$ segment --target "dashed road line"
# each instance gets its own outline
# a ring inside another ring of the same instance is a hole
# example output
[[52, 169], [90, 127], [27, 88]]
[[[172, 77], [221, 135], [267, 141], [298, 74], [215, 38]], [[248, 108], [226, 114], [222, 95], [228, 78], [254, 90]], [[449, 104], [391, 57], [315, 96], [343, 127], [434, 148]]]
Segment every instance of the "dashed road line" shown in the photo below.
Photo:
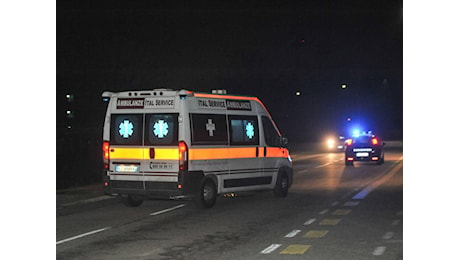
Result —
[[379, 246], [375, 248], [372, 254], [372, 255], [377, 256], [383, 255], [384, 251], [385, 253], [386, 247], [384, 246]]
[[351, 211], [352, 210], [344, 209], [337, 209], [339, 210], [335, 210], [332, 214], [333, 215], [348, 215]]
[[260, 252], [262, 254], [269, 254], [273, 252], [279, 248], [280, 246], [281, 248], [281, 244], [272, 244]]
[[323, 226], [330, 225], [336, 225], [342, 220], [340, 219], [325, 219], [323, 220], [318, 224]]
[[295, 237], [299, 232], [300, 234], [301, 230], [294, 230], [292, 231], [283, 237], [287, 238], [290, 238]]
[[394, 235], [394, 232], [386, 232], [383, 236], [382, 238], [386, 240], [387, 240], [391, 239]]
[[293, 244], [294, 245], [289, 245], [287, 248], [280, 252], [280, 254], [291, 254], [289, 255], [298, 254], [304, 254], [309, 248], [310, 250], [311, 245], [307, 245]]
[[348, 206], [352, 207], [354, 206], [358, 206], [360, 202], [358, 201], [349, 201], [343, 204], [345, 205], [342, 206]]
[[303, 237], [304, 238], [322, 238], [330, 231], [324, 230], [311, 230], [307, 232]]
[[308, 225], [312, 224], [317, 220], [315, 219], [311, 219], [307, 220], [305, 223], [304, 221], [304, 225]]
[[185, 204], [180, 204], [180, 205], [173, 207], [163, 210], [151, 213], [150, 216], [154, 216], [162, 214], [167, 212], [172, 211], [176, 209], [181, 208], [187, 205]]
[[394, 226], [395, 226], [399, 225], [400, 221], [399, 219], [395, 220], [394, 220], [391, 225]]
[[71, 241], [77, 239], [84, 237], [101, 232], [112, 228], [110, 227], [107, 227], [103, 228], [88, 232], [72, 237], [58, 241], [57, 240], [56, 245]]
[[330, 210], [326, 209], [322, 211], [318, 214], [323, 215], [325, 214]]

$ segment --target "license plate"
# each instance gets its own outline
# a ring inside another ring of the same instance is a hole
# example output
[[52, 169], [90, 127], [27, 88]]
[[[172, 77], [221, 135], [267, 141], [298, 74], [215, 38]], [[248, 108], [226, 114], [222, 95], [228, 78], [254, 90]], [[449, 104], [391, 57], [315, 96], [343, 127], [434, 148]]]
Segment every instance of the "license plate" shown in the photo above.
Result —
[[139, 168], [139, 166], [137, 165], [116, 165], [115, 168], [115, 172], [138, 172]]
[[359, 157], [368, 157], [369, 155], [369, 153], [365, 152], [360, 152], [356, 153], [356, 156]]

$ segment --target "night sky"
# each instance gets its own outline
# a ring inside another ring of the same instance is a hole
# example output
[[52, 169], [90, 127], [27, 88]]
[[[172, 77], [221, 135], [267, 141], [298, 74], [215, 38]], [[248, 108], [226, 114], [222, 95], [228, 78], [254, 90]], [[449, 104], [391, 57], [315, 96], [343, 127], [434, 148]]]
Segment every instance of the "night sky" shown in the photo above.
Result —
[[[56, 30], [56, 114], [58, 140], [61, 133], [96, 130], [98, 134], [102, 127], [106, 104], [99, 101], [102, 90], [117, 91], [165, 88], [209, 92], [213, 89], [227, 89], [227, 93], [257, 96], [264, 102], [282, 132], [291, 142], [317, 140], [323, 137], [324, 133], [342, 133], [353, 124], [375, 132], [388, 139], [402, 138], [403, 116], [403, 1], [163, 1], [57, 1]], [[73, 118], [69, 119], [64, 112], [68, 109], [72, 110]], [[64, 96], [69, 93], [75, 95], [71, 103]], [[72, 124], [72, 130], [66, 129], [67, 124]], [[348, 87], [341, 89], [343, 83]]]

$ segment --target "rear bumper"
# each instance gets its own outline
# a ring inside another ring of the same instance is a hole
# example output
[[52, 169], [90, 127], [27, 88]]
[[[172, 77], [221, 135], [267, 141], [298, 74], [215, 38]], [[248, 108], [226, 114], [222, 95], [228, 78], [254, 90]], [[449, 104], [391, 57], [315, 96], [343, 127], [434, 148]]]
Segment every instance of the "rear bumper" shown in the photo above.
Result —
[[110, 178], [104, 171], [103, 179], [104, 193], [108, 195], [136, 195], [148, 198], [161, 198], [184, 197], [196, 194], [201, 186], [201, 181], [203, 177], [203, 174], [199, 172], [179, 172], [177, 182], [141, 181], [115, 180], [110, 180]]
[[357, 151], [347, 150], [345, 154], [345, 159], [349, 161], [379, 161], [382, 156], [382, 150], [372, 149], [372, 150], [364, 152], [360, 151], [356, 152]]

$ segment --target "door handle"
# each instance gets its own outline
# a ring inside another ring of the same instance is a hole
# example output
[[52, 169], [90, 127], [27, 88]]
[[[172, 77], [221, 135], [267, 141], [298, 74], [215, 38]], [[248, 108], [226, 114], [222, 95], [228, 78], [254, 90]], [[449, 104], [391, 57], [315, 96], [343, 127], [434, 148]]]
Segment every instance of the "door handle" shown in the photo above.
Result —
[[150, 159], [154, 159], [155, 157], [155, 152], [154, 148], [150, 148], [149, 151], [149, 153]]

